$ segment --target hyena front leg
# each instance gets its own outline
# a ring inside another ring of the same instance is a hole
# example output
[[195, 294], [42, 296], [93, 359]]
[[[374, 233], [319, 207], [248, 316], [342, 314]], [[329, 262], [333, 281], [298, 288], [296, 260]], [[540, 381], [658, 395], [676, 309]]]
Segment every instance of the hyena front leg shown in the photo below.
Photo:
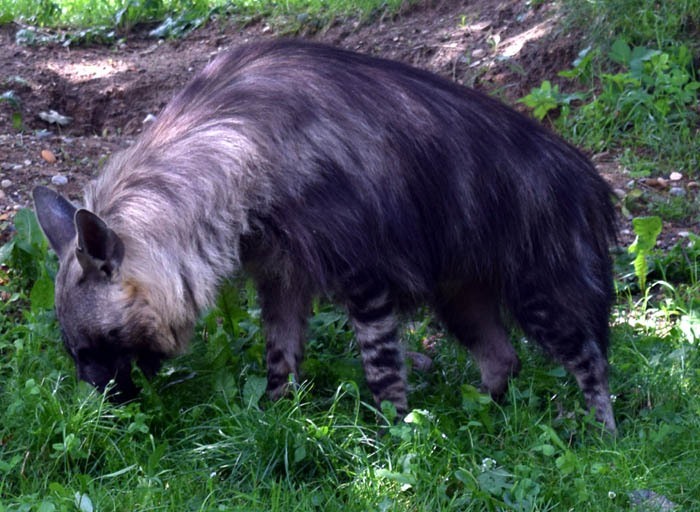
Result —
[[271, 399], [275, 400], [281, 397], [287, 390], [290, 374], [296, 383], [299, 379], [299, 366], [302, 359], [307, 327], [307, 322], [311, 309], [311, 294], [307, 286], [298, 282], [292, 284], [276, 279], [268, 279], [258, 280], [258, 291], [261, 307], [261, 314], [264, 334], [266, 339], [267, 391]]
[[369, 279], [355, 279], [348, 298], [348, 311], [360, 349], [363, 366], [367, 382], [378, 406], [385, 400], [393, 403], [400, 418], [407, 413], [406, 380], [402, 346], [398, 337], [398, 322], [395, 315], [394, 306], [388, 289], [383, 283]]
[[470, 352], [479, 365], [483, 390], [491, 394], [495, 398], [501, 397], [506, 391], [509, 379], [519, 372], [521, 365], [514, 348], [510, 342], [507, 332], [501, 320], [499, 303], [483, 284], [464, 287], [439, 298], [439, 302], [436, 306], [437, 313], [448, 329]]

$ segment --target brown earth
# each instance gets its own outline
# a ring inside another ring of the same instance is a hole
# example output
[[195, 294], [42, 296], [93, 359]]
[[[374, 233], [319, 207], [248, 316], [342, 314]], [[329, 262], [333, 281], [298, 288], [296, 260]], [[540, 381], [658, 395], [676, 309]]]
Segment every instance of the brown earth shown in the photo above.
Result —
[[[27, 46], [15, 44], [15, 34], [20, 27], [12, 24], [0, 27], [0, 93], [12, 90], [19, 99], [23, 131], [13, 129], [12, 118], [17, 109], [9, 102], [0, 102], [0, 243], [11, 236], [13, 212], [30, 204], [30, 191], [34, 185], [56, 183], [53, 187], [79, 202], [83, 184], [97, 172], [107, 155], [130, 144], [139, 133], [147, 116], [157, 114], [177, 89], [215, 55], [241, 42], [279, 36], [264, 20], [244, 27], [220, 19], [180, 40], [156, 40], [148, 37], [148, 29], [129, 33], [115, 46], [65, 47], [61, 45]], [[304, 37], [409, 63], [499, 96], [518, 109], [516, 101], [544, 79], [555, 79], [558, 71], [569, 67], [583, 44], [578, 34], [566, 32], [558, 22], [558, 14], [549, 3], [536, 4], [523, 0], [422, 0], [394, 16], [377, 18], [368, 24], [345, 18]], [[621, 190], [628, 179], [608, 155], [593, 155], [603, 175]], [[52, 110], [72, 119], [64, 127], [42, 120], [38, 114]]]

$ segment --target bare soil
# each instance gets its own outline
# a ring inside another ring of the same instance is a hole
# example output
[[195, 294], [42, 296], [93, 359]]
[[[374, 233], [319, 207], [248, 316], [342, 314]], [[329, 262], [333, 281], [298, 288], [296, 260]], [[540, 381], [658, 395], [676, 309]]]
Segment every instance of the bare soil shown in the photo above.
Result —
[[[17, 107], [0, 101], [0, 244], [11, 235], [14, 211], [30, 204], [30, 191], [37, 184], [49, 184], [79, 203], [83, 184], [98, 172], [107, 155], [134, 142], [149, 115], [156, 115], [170, 97], [215, 55], [239, 43], [280, 36], [263, 20], [244, 27], [219, 19], [179, 40], [156, 40], [149, 37], [146, 28], [129, 33], [115, 46], [64, 47], [60, 45], [24, 46], [15, 43], [16, 25], [0, 26], [0, 93], [13, 89], [19, 100], [23, 129], [17, 132], [11, 121]], [[534, 6], [524, 0], [422, 0], [391, 17], [385, 16], [364, 23], [351, 19], [340, 20], [314, 33], [300, 36], [400, 61], [436, 72], [458, 82], [498, 95], [506, 102], [520, 109], [516, 101], [544, 79], [556, 79], [556, 72], [571, 65], [582, 45], [580, 34], [565, 31], [556, 12], [547, 2]], [[629, 180], [614, 164], [614, 158], [598, 154], [595, 159], [603, 175], [618, 189]], [[53, 111], [72, 119], [65, 127], [43, 120], [38, 114]]]

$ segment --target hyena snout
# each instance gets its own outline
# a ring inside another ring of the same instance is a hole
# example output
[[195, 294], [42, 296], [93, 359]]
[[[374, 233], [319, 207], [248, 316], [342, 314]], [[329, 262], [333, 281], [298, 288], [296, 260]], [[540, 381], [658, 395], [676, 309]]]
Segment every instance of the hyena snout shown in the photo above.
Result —
[[90, 384], [102, 393], [106, 390], [108, 398], [114, 403], [120, 404], [133, 400], [138, 396], [140, 389], [134, 382], [132, 375], [132, 367], [134, 362], [146, 377], [150, 379], [157, 373], [161, 366], [163, 357], [159, 354], [150, 352], [135, 355], [130, 353], [115, 355], [108, 361], [85, 357], [78, 357], [77, 366], [78, 378]]
[[106, 365], [95, 362], [86, 361], [77, 363], [77, 368], [78, 378], [92, 385], [101, 393], [107, 390], [109, 399], [116, 403], [123, 403], [133, 399], [138, 394], [139, 390], [131, 378], [131, 361], [127, 359], [118, 362], [113, 365]]

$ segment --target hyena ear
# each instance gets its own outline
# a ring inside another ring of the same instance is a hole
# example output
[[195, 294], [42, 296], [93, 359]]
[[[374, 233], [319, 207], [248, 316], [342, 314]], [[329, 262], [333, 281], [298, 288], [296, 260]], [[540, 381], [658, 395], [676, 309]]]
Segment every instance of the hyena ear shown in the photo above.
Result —
[[108, 227], [103, 220], [93, 213], [84, 209], [80, 209], [75, 212], [74, 220], [78, 236], [78, 243], [76, 254], [79, 262], [85, 272], [99, 271], [110, 277], [117, 271], [123, 259], [124, 253], [124, 244], [117, 234]]
[[61, 259], [73, 242], [76, 235], [74, 220], [76, 209], [71, 203], [59, 194], [44, 186], [36, 186], [32, 192], [38, 221], [52, 248]]

